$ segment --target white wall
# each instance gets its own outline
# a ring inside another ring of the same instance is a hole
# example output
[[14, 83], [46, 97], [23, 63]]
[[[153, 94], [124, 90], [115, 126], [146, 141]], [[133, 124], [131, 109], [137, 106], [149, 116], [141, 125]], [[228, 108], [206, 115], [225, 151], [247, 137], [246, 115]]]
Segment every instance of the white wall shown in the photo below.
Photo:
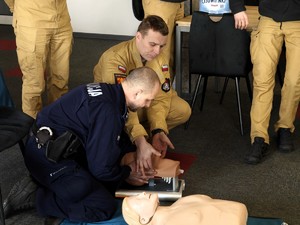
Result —
[[132, 0], [67, 0], [73, 28], [74, 32], [93, 33], [101, 34], [122, 35], [133, 36], [135, 33], [140, 22], [134, 17], [132, 9]]
[[9, 25], [10, 24], [11, 26], [12, 22], [12, 16], [0, 15], [0, 24], [4, 24]]
[[[135, 35], [135, 33], [140, 22], [134, 17], [132, 9], [132, 0], [67, 0], [69, 11], [71, 17], [71, 21], [74, 32], [89, 33], [99, 34], [118, 35], [131, 36]], [[0, 24], [11, 24], [11, 16], [0, 16]]]

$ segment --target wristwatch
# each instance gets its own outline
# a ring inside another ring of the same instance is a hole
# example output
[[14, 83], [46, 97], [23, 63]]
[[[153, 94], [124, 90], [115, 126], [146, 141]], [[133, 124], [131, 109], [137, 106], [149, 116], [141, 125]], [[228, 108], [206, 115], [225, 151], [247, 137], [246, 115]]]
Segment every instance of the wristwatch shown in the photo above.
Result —
[[153, 136], [158, 133], [164, 132], [165, 133], [163, 129], [157, 128], [159, 129], [155, 129], [151, 131], [152, 136]]

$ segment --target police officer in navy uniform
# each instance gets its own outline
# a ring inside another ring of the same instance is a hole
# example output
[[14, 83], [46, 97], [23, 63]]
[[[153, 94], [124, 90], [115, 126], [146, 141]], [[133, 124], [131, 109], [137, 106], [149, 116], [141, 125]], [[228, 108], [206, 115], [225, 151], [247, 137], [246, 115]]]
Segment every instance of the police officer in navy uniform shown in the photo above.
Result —
[[[160, 82], [156, 73], [148, 67], [134, 69], [121, 84], [94, 83], [80, 86], [74, 89], [50, 105], [44, 108], [37, 116], [36, 125], [26, 145], [26, 149], [23, 154], [26, 165], [35, 183], [31, 178], [27, 177], [16, 184], [4, 202], [5, 217], [20, 209], [35, 205], [39, 214], [46, 217], [52, 217], [61, 219], [66, 218], [72, 221], [77, 222], [84, 221], [91, 222], [107, 220], [112, 217], [116, 209], [116, 202], [114, 198], [114, 191], [124, 181], [132, 185], [142, 185], [155, 175], [155, 171], [149, 171], [144, 176], [136, 170], [136, 161], [124, 166], [120, 166], [121, 157], [126, 153], [126, 149], [120, 147], [122, 138], [121, 136], [127, 116], [127, 109], [134, 111], [140, 108], [149, 106], [160, 88]], [[82, 147], [77, 149], [75, 154], [67, 157], [57, 150], [64, 145], [66, 132], [70, 132], [74, 136], [79, 139]], [[61, 158], [53, 157], [60, 154]], [[49, 140], [45, 140], [48, 134]], [[42, 132], [47, 135], [41, 136]]]

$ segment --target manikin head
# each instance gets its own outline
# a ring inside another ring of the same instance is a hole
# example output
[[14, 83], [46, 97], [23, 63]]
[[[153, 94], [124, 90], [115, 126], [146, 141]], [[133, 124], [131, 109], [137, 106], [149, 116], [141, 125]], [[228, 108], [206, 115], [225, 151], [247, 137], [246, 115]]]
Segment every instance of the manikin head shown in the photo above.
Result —
[[128, 108], [132, 111], [136, 111], [140, 108], [149, 107], [151, 103], [154, 99], [158, 92], [160, 88], [160, 82], [158, 77], [156, 73], [151, 68], [147, 67], [141, 67], [131, 71], [124, 81], [121, 83], [125, 94], [126, 103]]
[[124, 198], [122, 206], [123, 216], [126, 222], [131, 225], [142, 225], [146, 224], [150, 221], [154, 214], [159, 204], [159, 199], [157, 194], [154, 194], [142, 192], [136, 196], [128, 197]]
[[136, 45], [139, 52], [142, 58], [148, 61], [152, 60], [159, 55], [162, 50], [162, 48], [166, 45], [168, 33], [169, 33], [167, 25], [161, 17], [153, 15], [150, 15], [144, 19], [140, 24], [137, 31], [136, 36]]

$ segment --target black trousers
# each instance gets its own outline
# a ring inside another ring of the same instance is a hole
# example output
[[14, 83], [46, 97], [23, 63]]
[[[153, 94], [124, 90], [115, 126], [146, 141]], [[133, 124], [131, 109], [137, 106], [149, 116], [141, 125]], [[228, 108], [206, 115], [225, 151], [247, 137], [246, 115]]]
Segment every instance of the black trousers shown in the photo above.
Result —
[[31, 174], [40, 185], [36, 196], [37, 210], [40, 215], [45, 216], [53, 216], [61, 218], [67, 218], [72, 221], [77, 222], [83, 221], [88, 222], [102, 221], [110, 219], [116, 211], [117, 205], [114, 196], [114, 190], [110, 191], [110, 188], [108, 184], [98, 182], [84, 167], [80, 165], [74, 160], [63, 160], [58, 163], [50, 162], [45, 155], [45, 148], [38, 148], [35, 137], [31, 136], [26, 144], [26, 148], [23, 154], [26, 166]]

